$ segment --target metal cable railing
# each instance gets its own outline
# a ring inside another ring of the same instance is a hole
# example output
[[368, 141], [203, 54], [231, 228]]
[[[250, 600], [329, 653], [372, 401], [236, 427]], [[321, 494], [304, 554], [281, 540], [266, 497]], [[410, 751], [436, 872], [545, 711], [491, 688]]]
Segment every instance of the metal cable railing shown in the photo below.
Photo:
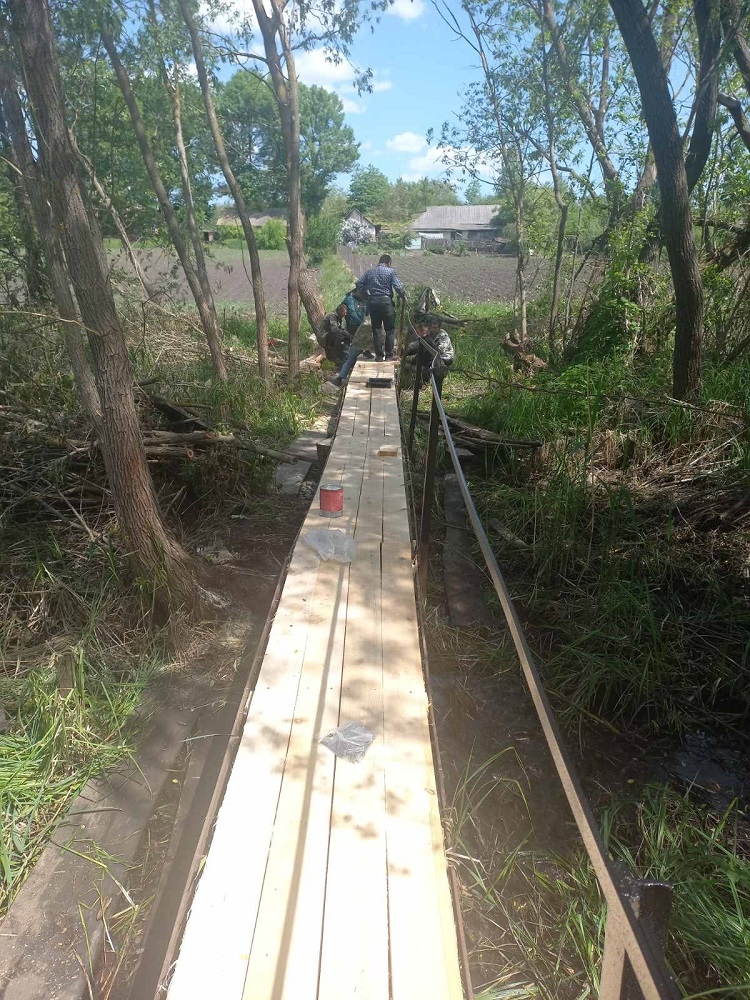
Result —
[[414, 392], [409, 429], [409, 453], [412, 453], [419, 394], [425, 363], [429, 361], [429, 383], [432, 389], [432, 397], [423, 493], [417, 540], [418, 576], [423, 595], [425, 590], [439, 429], [441, 427], [469, 519], [498, 597], [538, 716], [561, 783], [608, 908], [599, 996], [601, 1000], [632, 1000], [641, 996], [648, 1000], [677, 1000], [680, 995], [663, 957], [671, 898], [671, 887], [662, 883], [633, 880], [608, 856], [597, 822], [554, 714], [507, 586], [477, 511], [458, 457], [441, 396], [441, 380], [435, 377], [436, 352], [422, 340], [417, 352]]

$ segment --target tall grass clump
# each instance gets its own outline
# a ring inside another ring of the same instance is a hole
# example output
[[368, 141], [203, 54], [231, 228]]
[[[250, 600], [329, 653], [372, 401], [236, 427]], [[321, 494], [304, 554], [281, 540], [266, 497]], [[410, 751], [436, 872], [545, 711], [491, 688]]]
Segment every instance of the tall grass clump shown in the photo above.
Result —
[[[685, 996], [695, 998], [712, 995], [747, 996], [750, 985], [750, 869], [742, 810], [734, 803], [721, 813], [695, 803], [671, 787], [647, 787], [637, 799], [624, 798], [604, 809], [601, 821], [603, 835], [611, 856], [642, 879], [664, 881], [674, 887], [674, 902], [669, 928], [667, 959]], [[503, 849], [495, 840], [488, 851], [486, 826], [480, 839], [474, 833], [471, 817], [477, 815], [490, 791], [482, 781], [475, 787], [458, 784], [463, 826], [455, 832], [462, 849], [454, 854], [472, 902], [487, 923], [495, 928], [499, 942], [494, 979], [479, 995], [487, 1000], [508, 1000], [512, 997], [562, 1000], [598, 995], [607, 908], [583, 847], [552, 853], [536, 844], [532, 835]]]
[[110, 669], [101, 659], [106, 651], [91, 644], [73, 651], [70, 690], [60, 690], [54, 669], [40, 669], [20, 678], [0, 677], [0, 699], [8, 728], [0, 737], [0, 914], [4, 913], [72, 799], [83, 787], [88, 779], [120, 763], [134, 748], [135, 731], [128, 723], [159, 660], [147, 658], [124, 669]]

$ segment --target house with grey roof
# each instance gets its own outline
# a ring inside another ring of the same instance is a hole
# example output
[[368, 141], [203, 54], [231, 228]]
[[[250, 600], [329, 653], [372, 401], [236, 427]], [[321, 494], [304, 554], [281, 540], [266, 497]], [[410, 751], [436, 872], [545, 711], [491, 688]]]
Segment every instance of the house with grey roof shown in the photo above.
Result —
[[410, 224], [410, 230], [420, 237], [423, 248], [428, 247], [433, 240], [449, 243], [456, 241], [479, 242], [498, 240], [501, 230], [494, 220], [500, 209], [497, 205], [453, 205], [449, 206], [430, 206]]

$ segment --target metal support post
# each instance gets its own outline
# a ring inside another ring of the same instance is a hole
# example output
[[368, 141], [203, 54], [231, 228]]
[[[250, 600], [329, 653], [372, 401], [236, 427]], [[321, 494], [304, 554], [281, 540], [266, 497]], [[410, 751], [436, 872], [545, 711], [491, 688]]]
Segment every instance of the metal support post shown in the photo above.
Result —
[[[671, 910], [673, 893], [671, 886], [665, 883], [642, 880], [633, 880], [626, 871], [621, 871], [620, 891], [629, 899], [636, 919], [647, 934], [658, 953], [662, 956], [666, 949], [669, 918]], [[644, 1000], [627, 956], [620, 930], [612, 916], [608, 914], [606, 928], [599, 996], [599, 1000]]]
[[430, 418], [428, 443], [423, 490], [418, 542], [418, 578], [422, 595], [426, 593], [427, 570], [429, 554], [429, 542], [432, 510], [434, 498], [434, 485], [437, 455], [438, 433], [440, 420], [436, 395], [433, 390], [433, 397]]
[[424, 351], [420, 343], [417, 349], [416, 360], [416, 368], [414, 389], [412, 407], [408, 435], [408, 447], [410, 456], [413, 451], [414, 436], [417, 417], [419, 395], [421, 384]]

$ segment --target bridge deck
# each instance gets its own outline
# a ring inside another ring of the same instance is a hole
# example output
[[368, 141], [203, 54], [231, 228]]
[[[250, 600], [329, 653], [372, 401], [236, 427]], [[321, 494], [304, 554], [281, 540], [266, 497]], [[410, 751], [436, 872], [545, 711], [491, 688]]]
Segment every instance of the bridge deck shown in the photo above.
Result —
[[[323, 481], [344, 484], [344, 516], [331, 520], [319, 516], [316, 494], [295, 549], [242, 737], [193, 904], [168, 994], [169, 1000], [442, 1000], [462, 998], [455, 925], [448, 884], [418, 634], [402, 458], [376, 455], [384, 444], [401, 445], [395, 390], [366, 388], [366, 377], [393, 375], [392, 364], [358, 363], [350, 379]], [[331, 729], [351, 721], [364, 722], [377, 736], [361, 763], [338, 760], [318, 740]], [[303, 539], [308, 531], [321, 528], [344, 531], [356, 540], [359, 554], [351, 565], [320, 561]]]

